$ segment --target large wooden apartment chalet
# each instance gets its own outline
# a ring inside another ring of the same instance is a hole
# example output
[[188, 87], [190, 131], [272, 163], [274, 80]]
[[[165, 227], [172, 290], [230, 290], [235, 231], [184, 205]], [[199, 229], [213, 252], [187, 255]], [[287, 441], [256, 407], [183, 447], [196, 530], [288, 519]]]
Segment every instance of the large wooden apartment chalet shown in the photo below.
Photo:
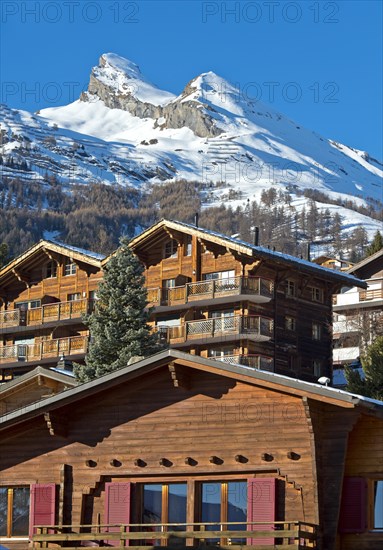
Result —
[[93, 306], [96, 291], [102, 276], [101, 262], [104, 256], [68, 245], [42, 240], [0, 270], [0, 383], [12, 379], [33, 369], [37, 366], [55, 367], [60, 360], [60, 365], [65, 366], [65, 361], [80, 361], [84, 359], [88, 344], [88, 331], [83, 322], [83, 315], [90, 312]]
[[[322, 376], [332, 377], [332, 295], [342, 287], [366, 287], [365, 283], [350, 275], [321, 267], [316, 264], [183, 223], [162, 220], [131, 241], [131, 247], [144, 265], [149, 305], [152, 309], [151, 323], [161, 339], [171, 347], [194, 354], [313, 381]], [[0, 270], [0, 376], [3, 381], [24, 373], [38, 365], [55, 366], [60, 359], [81, 361], [85, 357], [89, 335], [81, 317], [91, 309], [107, 258], [91, 252], [47, 241], [42, 241]]]

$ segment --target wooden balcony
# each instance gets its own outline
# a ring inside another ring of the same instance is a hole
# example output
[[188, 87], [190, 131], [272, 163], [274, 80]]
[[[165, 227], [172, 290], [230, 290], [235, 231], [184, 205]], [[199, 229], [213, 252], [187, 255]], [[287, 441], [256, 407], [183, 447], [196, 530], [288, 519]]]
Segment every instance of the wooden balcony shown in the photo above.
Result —
[[91, 312], [93, 301], [85, 299], [63, 302], [56, 302], [44, 305], [40, 307], [26, 310], [17, 309], [0, 312], [0, 329], [23, 326], [34, 326], [42, 324], [47, 324], [51, 322], [64, 321], [74, 319], [79, 320], [84, 315]]
[[189, 321], [182, 325], [176, 326], [163, 326], [156, 327], [161, 339], [170, 344], [179, 344], [192, 342], [197, 343], [201, 343], [211, 339], [218, 341], [222, 341], [231, 339], [246, 338], [257, 341], [266, 341], [273, 337], [273, 320], [266, 317], [245, 315], [243, 316], [231, 316], [205, 319], [194, 321]]
[[74, 355], [85, 354], [87, 350], [88, 337], [84, 336], [71, 337], [47, 340], [33, 344], [20, 344], [0, 347], [0, 365], [18, 362], [24, 363], [41, 360], [49, 358], [55, 358], [61, 355], [69, 356]]
[[211, 357], [211, 358], [230, 364], [237, 364], [247, 366], [256, 369], [270, 372], [274, 372], [274, 361], [272, 357], [261, 355], [254, 355], [249, 354], [245, 355], [227, 355]]
[[273, 281], [267, 279], [255, 277], [234, 277], [232, 278], [201, 281], [171, 288], [154, 288], [148, 290], [148, 302], [151, 307], [173, 307], [197, 302], [201, 305], [208, 305], [214, 299], [214, 303], [225, 302], [231, 297], [238, 299], [239, 296], [258, 303], [264, 303], [270, 301], [273, 296], [274, 285]]
[[79, 550], [85, 546], [112, 546], [118, 549], [129, 548], [133, 550], [149, 550], [158, 545], [175, 548], [217, 546], [226, 550], [301, 550], [309, 548], [318, 548], [318, 526], [309, 523], [296, 521], [288, 522], [255, 522], [245, 526], [236, 521], [229, 524], [214, 523], [138, 524], [122, 525], [118, 524], [55, 526], [36, 526], [37, 533], [32, 537], [32, 549], [51, 547], [61, 548], [69, 545], [73, 549]]

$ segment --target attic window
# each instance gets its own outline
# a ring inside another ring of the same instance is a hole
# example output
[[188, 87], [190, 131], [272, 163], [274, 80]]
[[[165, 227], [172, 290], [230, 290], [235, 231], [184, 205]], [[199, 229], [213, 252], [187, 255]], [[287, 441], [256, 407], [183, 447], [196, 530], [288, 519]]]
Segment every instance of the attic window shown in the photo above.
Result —
[[164, 258], [173, 258], [177, 257], [178, 245], [177, 241], [173, 239], [172, 239], [165, 243], [164, 250]]
[[57, 277], [57, 266], [56, 262], [52, 261], [46, 265], [46, 277], [49, 278], [53, 278]]
[[68, 259], [65, 261], [64, 268], [64, 276], [74, 275], [76, 273], [77, 267], [75, 263], [70, 259]]
[[323, 303], [323, 289], [316, 287], [312, 287], [312, 301]]

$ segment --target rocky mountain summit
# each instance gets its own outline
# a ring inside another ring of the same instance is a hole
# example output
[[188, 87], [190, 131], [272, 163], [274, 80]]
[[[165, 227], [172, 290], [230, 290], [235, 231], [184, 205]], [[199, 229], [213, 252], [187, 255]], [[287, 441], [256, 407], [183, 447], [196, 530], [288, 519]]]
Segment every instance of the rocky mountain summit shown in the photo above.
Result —
[[[257, 197], [272, 186], [277, 190], [289, 190], [297, 207], [303, 207], [305, 201], [294, 197], [294, 190], [314, 189], [334, 200], [354, 201], [359, 205], [381, 202], [383, 165], [367, 153], [327, 139], [293, 121], [262, 102], [252, 100], [247, 94], [213, 72], [206, 72], [192, 79], [178, 95], [159, 89], [144, 76], [136, 64], [115, 54], [108, 53], [101, 56], [98, 65], [92, 69], [88, 88], [77, 101], [65, 106], [45, 109], [35, 114], [2, 107], [0, 112], [1, 130], [1, 169], [3, 177], [16, 177], [26, 182], [32, 180], [46, 186], [53, 175], [64, 186], [98, 182], [139, 187], [153, 183], [182, 179], [210, 184], [209, 201], [213, 203], [230, 200], [235, 206]], [[369, 223], [354, 216], [350, 224]], [[375, 221], [371, 231], [376, 229]]]

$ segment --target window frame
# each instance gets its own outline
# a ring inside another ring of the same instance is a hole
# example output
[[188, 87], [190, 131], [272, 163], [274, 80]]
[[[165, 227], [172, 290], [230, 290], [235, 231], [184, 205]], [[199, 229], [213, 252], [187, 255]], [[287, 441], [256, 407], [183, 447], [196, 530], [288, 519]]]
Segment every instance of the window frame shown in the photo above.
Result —
[[[383, 533], [383, 516], [382, 519], [382, 526], [375, 527], [375, 483], [379, 483], [379, 482], [383, 484], [383, 478], [377, 478], [373, 478], [369, 480], [368, 487], [368, 505], [369, 509], [368, 520], [368, 530], [378, 533]], [[382, 505], [382, 512], [383, 510], [383, 503]]]
[[291, 279], [287, 279], [286, 282], [286, 297], [292, 298], [297, 296], [297, 288], [296, 281], [295, 281]]
[[296, 332], [296, 317], [290, 315], [286, 315], [285, 318], [285, 330], [291, 331], [292, 332]]
[[163, 259], [177, 258], [178, 254], [178, 242], [174, 239], [169, 239], [169, 240], [165, 242], [163, 249]]
[[319, 303], [323, 303], [324, 301], [324, 292], [322, 288], [318, 287], [311, 287], [311, 297], [313, 302]]
[[[29, 485], [23, 484], [16, 484], [18, 485], [4, 486], [0, 486], [0, 489], [6, 489], [7, 493], [6, 494], [7, 503], [6, 514], [6, 535], [0, 535], [0, 538], [28, 538], [29, 534], [29, 526], [31, 510], [31, 489]], [[14, 490], [19, 488], [28, 489], [28, 494], [29, 498], [28, 505], [28, 522], [27, 529], [26, 533], [13, 535], [13, 516], [14, 512], [13, 508], [14, 498]]]
[[56, 262], [52, 260], [46, 264], [44, 271], [44, 274], [45, 278], [51, 279], [52, 278], [57, 278], [58, 267]]
[[72, 259], [68, 258], [64, 263], [63, 268], [63, 275], [64, 277], [74, 275], [77, 273], [77, 265]]
[[322, 324], [318, 322], [314, 321], [312, 323], [311, 336], [312, 340], [317, 341], [321, 341], [322, 339], [323, 330], [322, 329]]

